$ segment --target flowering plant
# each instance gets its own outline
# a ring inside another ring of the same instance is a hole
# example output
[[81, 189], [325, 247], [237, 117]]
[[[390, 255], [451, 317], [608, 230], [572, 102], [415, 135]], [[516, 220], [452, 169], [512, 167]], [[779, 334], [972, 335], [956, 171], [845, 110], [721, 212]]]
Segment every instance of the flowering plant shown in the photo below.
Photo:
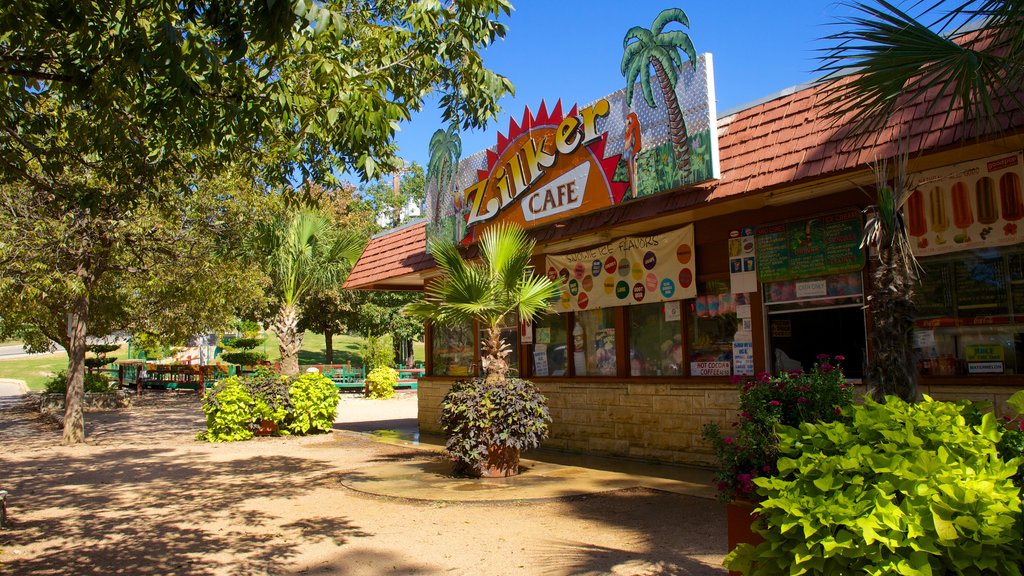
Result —
[[842, 409], [853, 402], [853, 386], [846, 383], [840, 364], [844, 357], [821, 354], [810, 372], [794, 371], [782, 372], [775, 376], [762, 372], [753, 377], [734, 377], [734, 381], [741, 386], [739, 397], [739, 420], [733, 424], [736, 432], [730, 436], [724, 436], [716, 423], [709, 424], [704, 428], [703, 437], [712, 444], [719, 461], [718, 480], [719, 498], [725, 501], [756, 498], [754, 478], [773, 475], [777, 471], [778, 441], [775, 431], [777, 423], [795, 427], [804, 422], [827, 422], [842, 419]]

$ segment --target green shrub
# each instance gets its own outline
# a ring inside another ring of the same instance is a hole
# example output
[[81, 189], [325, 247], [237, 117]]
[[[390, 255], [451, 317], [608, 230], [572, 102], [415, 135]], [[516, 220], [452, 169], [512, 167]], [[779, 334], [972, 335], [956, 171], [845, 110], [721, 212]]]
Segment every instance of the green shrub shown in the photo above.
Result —
[[1009, 461], [1016, 459], [1019, 463], [1014, 478], [1015, 484], [1020, 488], [1024, 488], [1024, 390], [1019, 390], [1012, 395], [1007, 404], [1015, 413], [1014, 417], [1007, 416], [1004, 425], [1004, 433], [996, 447], [1004, 460]]
[[120, 348], [120, 344], [92, 344], [86, 346], [87, 351], [99, 355], [103, 355], [112, 352], [116, 351]]
[[[87, 372], [84, 376], [84, 384], [85, 392], [90, 393], [102, 393], [111, 392], [116, 390], [116, 384], [111, 378], [104, 374], [92, 373]], [[67, 371], [62, 371], [45, 383], [45, 393], [65, 394], [67, 387]]]
[[222, 340], [223, 345], [234, 349], [245, 350], [251, 350], [261, 345], [265, 342], [265, 338], [251, 337], [227, 337]]
[[365, 368], [371, 371], [380, 366], [393, 367], [395, 363], [393, 340], [391, 334], [385, 334], [381, 336], [368, 336], [362, 348], [362, 355]]
[[203, 408], [207, 421], [207, 431], [199, 438], [213, 442], [246, 440], [253, 437], [255, 428], [258, 428], [254, 411], [256, 402], [243, 380], [234, 375], [219, 382], [215, 388], [205, 396]]
[[91, 368], [99, 368], [106, 365], [110, 364], [116, 361], [118, 359], [111, 357], [113, 358], [101, 357], [88, 357], [84, 359], [84, 363], [86, 367]]
[[1021, 499], [1012, 479], [1018, 462], [1004, 462], [995, 451], [1002, 432], [993, 414], [984, 414], [976, 427], [968, 423], [974, 412], [968, 403], [936, 402], [927, 397], [921, 404], [909, 404], [890, 396], [883, 405], [866, 398], [864, 405], [847, 408], [851, 422], [806, 423], [797, 428], [781, 426], [778, 430], [780, 455], [777, 476], [755, 479], [762, 500], [756, 530], [767, 540], [758, 546], [740, 545], [726, 558], [728, 568], [755, 575], [796, 574], [996, 574], [1019, 575], [1022, 550]]
[[292, 381], [288, 393], [290, 401], [290, 409], [284, 424], [288, 431], [297, 434], [303, 434], [330, 431], [333, 427], [333, 422], [337, 412], [338, 400], [338, 392], [332, 380], [319, 373], [307, 373], [299, 376]]
[[243, 381], [254, 401], [254, 420], [257, 424], [264, 420], [269, 420], [278, 425], [280, 431], [291, 409], [289, 393], [290, 382], [287, 377], [281, 375], [268, 368], [261, 368]]
[[220, 354], [220, 359], [228, 363], [243, 366], [255, 366], [261, 364], [265, 359], [264, 354], [250, 351], [233, 351]]
[[393, 368], [385, 366], [379, 366], [371, 371], [367, 376], [365, 380], [368, 392], [368, 397], [374, 399], [387, 399], [392, 398], [396, 395], [394, 387], [398, 380], [399, 372]]
[[548, 436], [548, 424], [551, 420], [545, 398], [530, 381], [514, 378], [508, 378], [494, 385], [487, 385], [482, 377], [466, 381], [457, 381], [442, 400], [441, 424], [446, 434], [446, 453], [455, 461], [456, 474], [479, 475], [481, 464], [486, 460], [489, 446], [496, 446], [524, 450], [538, 446]]

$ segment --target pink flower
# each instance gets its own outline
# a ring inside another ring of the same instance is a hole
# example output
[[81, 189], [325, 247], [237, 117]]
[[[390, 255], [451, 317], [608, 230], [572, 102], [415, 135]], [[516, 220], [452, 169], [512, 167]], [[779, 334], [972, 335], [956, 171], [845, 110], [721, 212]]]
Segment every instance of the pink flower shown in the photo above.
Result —
[[772, 400], [768, 403], [772, 406], [779, 406], [782, 404], [777, 400]]
[[743, 379], [742, 376], [738, 375], [733, 375], [730, 380], [733, 385], [737, 385], [741, 383]]
[[733, 444], [733, 440], [734, 441], [732, 437], [727, 437], [722, 440], [727, 444]]
[[842, 410], [838, 407], [835, 407], [834, 409], [834, 413], [837, 415], [841, 415], [842, 414]]
[[744, 411], [743, 410], [740, 414], [741, 417], [747, 420], [753, 420], [753, 415], [748, 412]]
[[831, 357], [827, 354], [821, 354], [817, 355], [817, 357], [818, 360], [826, 360], [830, 358]]
[[771, 466], [767, 465], [764, 465], [762, 468], [762, 472], [766, 473], [770, 473], [772, 469]]
[[837, 361], [841, 361], [840, 362], [845, 360], [845, 357], [841, 355], [837, 355], [833, 358]]
[[820, 366], [820, 368], [821, 372], [828, 373], [834, 370], [834, 366], [830, 364], [825, 363]]
[[809, 402], [810, 401], [806, 398], [801, 396], [801, 397], [798, 398], [797, 401], [799, 404], [805, 404]]

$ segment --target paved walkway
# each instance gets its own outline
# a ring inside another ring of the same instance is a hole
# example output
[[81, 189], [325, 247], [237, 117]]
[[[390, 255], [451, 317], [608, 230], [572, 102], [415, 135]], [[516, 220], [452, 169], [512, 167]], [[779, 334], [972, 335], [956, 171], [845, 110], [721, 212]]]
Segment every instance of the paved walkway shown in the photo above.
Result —
[[24, 382], [20, 380], [10, 379], [0, 379], [0, 410], [8, 409], [21, 402], [21, 398], [28, 390]]

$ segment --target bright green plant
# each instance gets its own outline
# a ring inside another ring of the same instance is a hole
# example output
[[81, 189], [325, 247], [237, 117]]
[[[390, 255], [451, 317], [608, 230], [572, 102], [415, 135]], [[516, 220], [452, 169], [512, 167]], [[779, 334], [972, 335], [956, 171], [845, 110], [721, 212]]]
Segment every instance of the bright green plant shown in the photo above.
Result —
[[266, 368], [261, 368], [251, 376], [244, 379], [244, 383], [254, 400], [254, 424], [266, 420], [272, 421], [278, 425], [279, 432], [290, 411], [291, 405], [289, 393], [290, 384], [288, 378]]
[[[86, 373], [84, 376], [84, 388], [86, 393], [104, 393], [116, 390], [116, 386], [113, 380], [104, 374], [92, 373]], [[45, 392], [51, 394], [66, 394], [67, 384], [67, 371], [61, 371], [45, 383]]]
[[482, 377], [470, 380], [456, 382], [442, 400], [441, 424], [447, 436], [446, 452], [455, 463], [455, 473], [473, 476], [480, 474], [482, 463], [486, 460], [489, 449], [495, 446], [521, 451], [538, 446], [548, 436], [548, 425], [551, 419], [545, 398], [530, 381], [514, 378], [508, 378], [491, 386]]
[[998, 451], [1005, 461], [1010, 461], [1016, 459], [1019, 463], [1014, 479], [1018, 487], [1024, 488], [1024, 390], [1019, 390], [1012, 395], [1007, 403], [1010, 408], [1015, 411], [1016, 415], [1012, 417], [1005, 417], [1004, 432], [997, 446]]
[[756, 546], [741, 544], [725, 559], [728, 568], [752, 575], [811, 574], [929, 575], [934, 574], [1020, 574], [1022, 525], [1020, 495], [1012, 480], [1017, 462], [1004, 462], [995, 450], [1002, 433], [994, 416], [988, 412], [975, 427], [968, 423], [975, 415], [969, 403], [936, 402], [926, 397], [921, 404], [910, 404], [890, 395], [883, 405], [866, 398], [864, 404], [846, 408], [852, 420], [801, 424], [799, 428], [779, 426], [778, 475], [754, 480], [762, 500], [756, 530], [767, 540]]
[[376, 336], [371, 334], [365, 339], [365, 343], [361, 351], [365, 367], [371, 371], [379, 367], [393, 367], [395, 363], [395, 357], [393, 339], [390, 334], [385, 334], [380, 336]]
[[763, 372], [752, 378], [740, 379], [739, 416], [733, 436], [723, 436], [717, 425], [712, 423], [705, 427], [703, 437], [712, 444], [719, 461], [719, 467], [716, 475], [720, 499], [727, 502], [736, 499], [756, 500], [754, 479], [775, 474], [778, 455], [778, 438], [774, 432], [777, 425], [796, 426], [804, 422], [826, 422], [841, 418], [841, 409], [853, 402], [853, 387], [846, 384], [840, 362], [845, 359], [841, 356], [832, 357], [822, 354], [810, 372], [784, 372], [774, 377]]
[[219, 358], [227, 363], [242, 366], [256, 366], [264, 362], [266, 358], [264, 354], [257, 352], [245, 350], [247, 351], [234, 351], [222, 353]]
[[307, 373], [299, 376], [293, 380], [288, 392], [290, 407], [285, 423], [286, 428], [289, 432], [297, 434], [305, 434], [330, 431], [333, 427], [333, 422], [337, 413], [338, 397], [338, 392], [333, 382], [328, 378], [319, 373]]
[[395, 385], [398, 380], [398, 371], [393, 368], [386, 366], [379, 366], [371, 371], [365, 379], [368, 397], [374, 399], [389, 399], [395, 397]]
[[207, 419], [207, 432], [200, 434], [200, 439], [215, 442], [246, 440], [253, 437], [255, 420], [254, 415], [255, 400], [243, 380], [236, 376], [232, 376], [221, 381], [206, 397], [203, 403], [203, 410]]

